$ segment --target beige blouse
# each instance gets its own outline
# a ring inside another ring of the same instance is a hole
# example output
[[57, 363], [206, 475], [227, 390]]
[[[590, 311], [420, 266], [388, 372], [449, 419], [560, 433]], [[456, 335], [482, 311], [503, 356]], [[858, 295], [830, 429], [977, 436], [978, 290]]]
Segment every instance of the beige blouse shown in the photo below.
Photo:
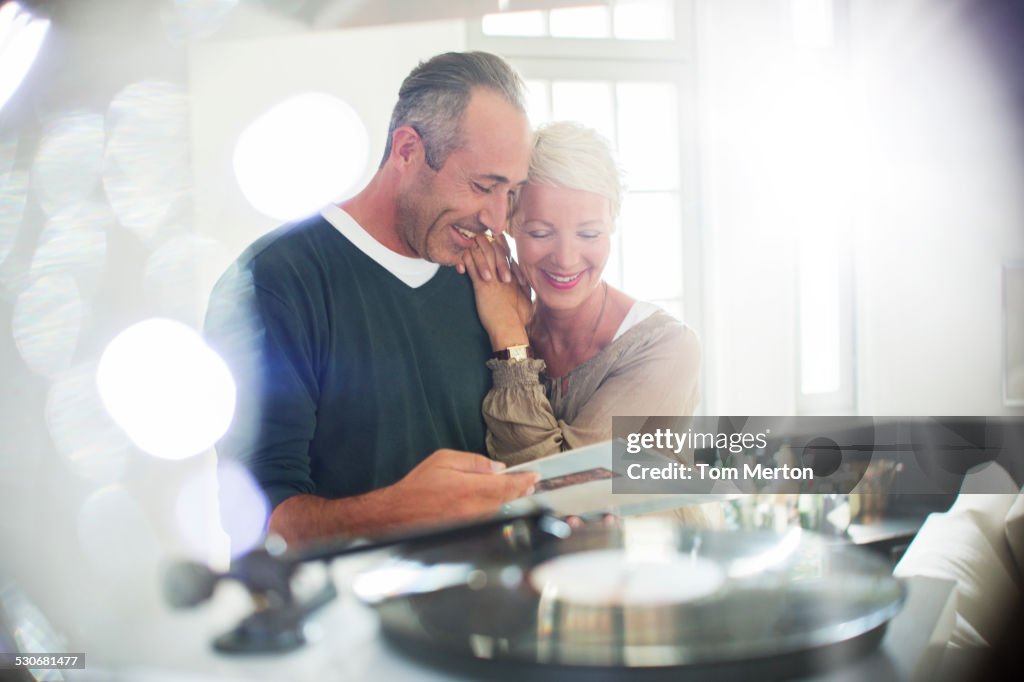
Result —
[[560, 378], [552, 380], [544, 374], [544, 360], [534, 359], [516, 363], [506, 360], [489, 360], [487, 366], [492, 370], [493, 386], [484, 399], [483, 414], [488, 428], [487, 447], [491, 457], [511, 465], [612, 438], [612, 416], [684, 416], [692, 414], [699, 399], [698, 384], [700, 357], [699, 341], [692, 330], [666, 313], [659, 310], [632, 326], [596, 355]]

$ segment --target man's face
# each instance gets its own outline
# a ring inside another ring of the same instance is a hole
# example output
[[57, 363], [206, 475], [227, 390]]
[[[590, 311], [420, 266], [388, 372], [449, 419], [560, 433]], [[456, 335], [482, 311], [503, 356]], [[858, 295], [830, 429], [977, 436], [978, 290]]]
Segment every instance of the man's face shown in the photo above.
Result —
[[461, 261], [461, 252], [472, 247], [474, 237], [488, 230], [498, 234], [506, 229], [510, 199], [526, 181], [529, 158], [529, 125], [525, 115], [498, 94], [485, 89], [477, 89], [472, 96], [462, 120], [462, 145], [448, 156], [440, 170], [432, 170], [420, 155], [418, 167], [411, 174], [396, 198], [396, 211], [398, 235], [409, 256], [415, 256], [440, 264], [453, 265]]

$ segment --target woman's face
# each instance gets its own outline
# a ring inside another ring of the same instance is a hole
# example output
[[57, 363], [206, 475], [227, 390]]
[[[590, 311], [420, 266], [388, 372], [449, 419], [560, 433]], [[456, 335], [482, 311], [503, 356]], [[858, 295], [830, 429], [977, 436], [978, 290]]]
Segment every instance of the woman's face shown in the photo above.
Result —
[[582, 304], [598, 286], [610, 252], [610, 239], [613, 223], [608, 198], [588, 191], [529, 184], [522, 189], [512, 232], [515, 241], [519, 264], [541, 303], [552, 309], [570, 310]]

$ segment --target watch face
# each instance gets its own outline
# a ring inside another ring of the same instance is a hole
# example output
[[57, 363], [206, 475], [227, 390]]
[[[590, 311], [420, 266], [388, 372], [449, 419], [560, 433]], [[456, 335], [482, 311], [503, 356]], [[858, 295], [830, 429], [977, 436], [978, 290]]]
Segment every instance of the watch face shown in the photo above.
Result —
[[509, 359], [517, 362], [526, 360], [528, 357], [527, 350], [528, 346], [515, 346], [508, 348]]

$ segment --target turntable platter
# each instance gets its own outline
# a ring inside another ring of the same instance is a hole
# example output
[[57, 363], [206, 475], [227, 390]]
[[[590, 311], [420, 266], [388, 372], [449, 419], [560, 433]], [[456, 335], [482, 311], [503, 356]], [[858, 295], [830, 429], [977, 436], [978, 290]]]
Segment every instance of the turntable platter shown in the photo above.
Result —
[[889, 565], [866, 551], [795, 528], [785, 534], [755, 531], [726, 532], [688, 529], [665, 519], [626, 518], [620, 527], [588, 527], [564, 540], [545, 539], [521, 527], [510, 527], [478, 539], [446, 547], [410, 547], [359, 577], [354, 586], [357, 596], [375, 607], [387, 635], [427, 650], [492, 661], [621, 669], [719, 665], [797, 655], [810, 650], [848, 645], [860, 651], [877, 643], [888, 621], [899, 611], [905, 596], [902, 584], [891, 576]]
[[716, 562], [700, 557], [691, 557], [677, 554], [653, 557], [634, 557], [619, 549], [598, 549], [578, 552], [552, 558], [534, 568], [529, 575], [530, 586], [540, 594], [570, 604], [604, 607], [652, 607], [686, 603], [708, 597], [717, 591], [725, 580], [725, 574]]

